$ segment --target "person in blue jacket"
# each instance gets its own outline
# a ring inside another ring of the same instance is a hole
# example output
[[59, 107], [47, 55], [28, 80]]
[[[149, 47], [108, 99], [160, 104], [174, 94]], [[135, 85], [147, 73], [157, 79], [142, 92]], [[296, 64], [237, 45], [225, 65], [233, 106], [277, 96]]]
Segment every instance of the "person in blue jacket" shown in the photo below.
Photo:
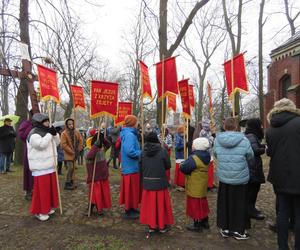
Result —
[[175, 135], [175, 153], [176, 161], [174, 175], [174, 185], [177, 186], [177, 190], [180, 191], [184, 191], [185, 183], [185, 176], [180, 170], [180, 165], [184, 160], [184, 146], [185, 148], [184, 141], [184, 137], [185, 129], [183, 125], [181, 125], [177, 128], [177, 132]]
[[139, 160], [141, 153], [140, 145], [138, 139], [138, 133], [137, 129], [138, 121], [136, 116], [132, 115], [125, 116], [125, 127], [121, 130], [120, 134], [121, 140], [121, 157], [122, 161], [121, 166], [121, 170], [122, 174], [121, 181], [120, 206], [124, 204], [125, 208], [125, 218], [135, 219], [139, 217], [138, 205], [139, 205], [141, 198], [140, 182], [139, 165]]
[[244, 240], [249, 238], [249, 234], [244, 230], [250, 228], [250, 219], [248, 211], [247, 185], [250, 177], [248, 164], [249, 166], [255, 159], [250, 143], [243, 133], [236, 131], [237, 127], [235, 118], [227, 118], [224, 124], [225, 132], [219, 133], [217, 135], [214, 144], [214, 153], [218, 163], [217, 175], [219, 180], [219, 185], [217, 203], [217, 225], [220, 229], [220, 233], [222, 237], [227, 238], [231, 236], [238, 240]]

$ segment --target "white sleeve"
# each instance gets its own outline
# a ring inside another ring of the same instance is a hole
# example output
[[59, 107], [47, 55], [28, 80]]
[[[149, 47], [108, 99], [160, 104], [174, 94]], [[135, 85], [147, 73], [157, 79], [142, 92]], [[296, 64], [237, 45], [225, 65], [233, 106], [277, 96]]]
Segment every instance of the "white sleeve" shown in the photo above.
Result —
[[53, 136], [54, 141], [55, 141], [56, 146], [58, 146], [60, 143], [60, 138], [58, 134], [54, 135], [56, 136]]

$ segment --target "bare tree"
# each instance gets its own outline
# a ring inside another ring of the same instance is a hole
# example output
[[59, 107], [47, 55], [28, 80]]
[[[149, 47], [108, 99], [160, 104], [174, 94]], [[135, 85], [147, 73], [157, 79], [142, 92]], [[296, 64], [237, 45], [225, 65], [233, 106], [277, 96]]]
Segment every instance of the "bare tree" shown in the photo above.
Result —
[[203, 99], [204, 85], [207, 72], [208, 69], [211, 65], [211, 59], [213, 55], [225, 39], [226, 33], [220, 28], [222, 20], [219, 15], [219, 5], [207, 5], [207, 8], [204, 8], [195, 19], [194, 25], [197, 36], [196, 39], [199, 40], [199, 44], [201, 48], [201, 54], [196, 54], [197, 49], [190, 48], [192, 46], [187, 44], [186, 37], [183, 40], [183, 46], [181, 46], [187, 53], [191, 58], [197, 69], [198, 75], [197, 87], [198, 93], [198, 99], [197, 106], [198, 114], [196, 118], [197, 121], [201, 121], [203, 112]]
[[294, 16], [293, 18], [292, 14], [292, 10], [294, 9], [293, 5], [294, 4], [288, 1], [290, 0], [284, 0], [285, 14], [289, 24], [290, 28], [291, 36], [292, 36], [296, 33], [296, 29], [295, 22], [298, 17], [299, 17], [300, 13], [300, 11], [297, 11]]

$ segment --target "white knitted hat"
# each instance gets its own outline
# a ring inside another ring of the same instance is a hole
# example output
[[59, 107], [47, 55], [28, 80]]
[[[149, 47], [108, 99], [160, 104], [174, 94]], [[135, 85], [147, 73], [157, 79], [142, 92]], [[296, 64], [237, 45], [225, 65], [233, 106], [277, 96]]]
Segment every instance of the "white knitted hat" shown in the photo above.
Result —
[[198, 138], [197, 138], [193, 141], [192, 148], [196, 150], [205, 150], [209, 149], [210, 146], [209, 143], [208, 139], [204, 137], [200, 137]]

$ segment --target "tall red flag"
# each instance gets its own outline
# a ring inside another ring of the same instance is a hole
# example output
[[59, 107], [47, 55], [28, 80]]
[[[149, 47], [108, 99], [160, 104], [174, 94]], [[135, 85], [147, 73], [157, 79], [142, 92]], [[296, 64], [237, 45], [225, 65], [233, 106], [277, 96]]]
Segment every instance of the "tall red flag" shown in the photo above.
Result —
[[51, 100], [56, 101], [54, 102], [60, 103], [60, 99], [57, 81], [57, 76], [56, 71], [53, 70], [49, 68], [45, 67], [41, 65], [37, 65], [39, 83], [40, 85], [40, 92], [42, 100], [46, 101]]
[[190, 105], [193, 109], [195, 106], [194, 91], [194, 85], [189, 85], [189, 97]]
[[84, 95], [83, 88], [81, 86], [71, 85], [70, 84], [70, 89], [72, 94], [74, 106], [74, 109], [81, 109], [85, 110], [85, 106]]
[[152, 94], [150, 80], [149, 76], [148, 67], [144, 62], [140, 61], [139, 60], [140, 65], [141, 79], [141, 83], [143, 87], [143, 89], [142, 98], [147, 97], [149, 97], [152, 101]]
[[118, 111], [117, 118], [115, 120], [115, 126], [121, 125], [124, 124], [125, 117], [132, 114], [132, 102], [119, 102], [118, 105]]
[[207, 83], [207, 88], [209, 100], [209, 112], [212, 113], [213, 109], [212, 94], [212, 89], [210, 83]]
[[118, 83], [99, 81], [92, 80], [91, 85], [91, 95], [90, 116], [91, 118], [95, 118], [106, 115], [115, 118], [117, 114], [118, 94]]
[[168, 110], [174, 110], [172, 111], [176, 112], [176, 97], [178, 97], [174, 94], [169, 94], [168, 97]]
[[[174, 94], [178, 94], [178, 83], [177, 78], [176, 61], [176, 57], [173, 57], [166, 59], [162, 62], [157, 63], [156, 66], [156, 77], [157, 85], [158, 97], [158, 101], [160, 101], [166, 96], [173, 93]], [[162, 63], [164, 66], [164, 70], [162, 73]], [[162, 88], [164, 89], [163, 94], [162, 92]], [[162, 79], [163, 77], [164, 81], [162, 83]]]
[[[232, 59], [225, 62], [224, 64], [224, 68], [227, 87], [228, 96], [231, 96], [232, 92], [234, 92], [237, 90], [248, 92], [248, 87], [246, 74], [245, 69], [244, 57], [243, 54], [239, 54]], [[233, 76], [233, 81], [232, 79]]]
[[182, 114], [185, 118], [190, 119], [191, 119], [191, 112], [190, 105], [189, 94], [189, 90], [188, 79], [185, 79], [180, 81], [179, 80], [178, 84], [181, 98], [182, 108], [183, 109]]

